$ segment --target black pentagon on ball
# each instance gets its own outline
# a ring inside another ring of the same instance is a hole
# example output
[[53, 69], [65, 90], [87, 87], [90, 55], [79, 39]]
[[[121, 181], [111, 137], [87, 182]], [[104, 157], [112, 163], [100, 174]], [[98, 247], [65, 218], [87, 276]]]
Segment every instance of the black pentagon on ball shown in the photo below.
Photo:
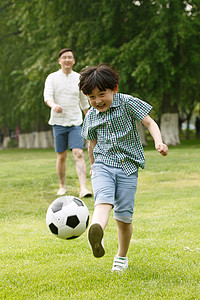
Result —
[[71, 216], [70, 216], [67, 218], [66, 225], [72, 228], [75, 228], [80, 222], [77, 216], [75, 215]]
[[86, 229], [88, 227], [89, 221], [89, 215], [86, 222]]
[[74, 197], [73, 201], [79, 206], [84, 206], [83, 202], [79, 199], [75, 197]]
[[58, 228], [52, 223], [48, 225], [50, 226], [49, 227], [52, 233], [58, 235]]
[[52, 210], [54, 213], [60, 211], [61, 210], [63, 206], [63, 202], [58, 202], [54, 204], [53, 203]]

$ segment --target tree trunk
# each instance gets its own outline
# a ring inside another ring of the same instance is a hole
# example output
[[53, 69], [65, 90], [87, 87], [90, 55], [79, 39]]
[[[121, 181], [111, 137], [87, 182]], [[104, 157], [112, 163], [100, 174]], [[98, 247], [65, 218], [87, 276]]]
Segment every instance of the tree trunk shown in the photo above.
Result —
[[8, 144], [10, 141], [11, 140], [9, 136], [5, 136], [3, 140], [2, 148], [4, 149], [8, 147]]
[[161, 123], [160, 128], [164, 143], [168, 144], [166, 145], [171, 145], [176, 146], [174, 145], [180, 144], [179, 136], [178, 119], [178, 113], [166, 113], [161, 116]]
[[29, 149], [33, 148], [34, 142], [34, 140], [33, 133], [27, 133], [26, 135], [25, 133], [26, 147], [28, 149]]
[[49, 131], [31, 132], [33, 133], [23, 134], [19, 134], [19, 143], [18, 147], [21, 148], [28, 148], [26, 149], [33, 148], [50, 148], [54, 147], [54, 144], [52, 132], [50, 129]]
[[190, 127], [189, 129], [190, 125], [190, 116], [187, 115], [187, 121], [186, 134], [186, 138], [187, 140], [190, 139]]
[[26, 148], [26, 143], [25, 134], [19, 134], [19, 139], [18, 148]]
[[162, 106], [162, 111], [160, 127], [163, 140], [167, 145], [171, 145], [176, 146], [174, 145], [180, 144], [179, 133], [179, 122], [178, 111], [178, 107], [177, 103], [171, 103], [171, 98], [169, 94], [165, 94], [163, 95]]
[[19, 134], [19, 142], [18, 147], [21, 148], [29, 149], [33, 148], [34, 144], [34, 138], [33, 133], [23, 133]]
[[50, 129], [49, 131], [45, 131], [35, 132], [35, 140], [34, 147], [37, 148], [52, 148], [54, 145], [53, 137], [52, 132]]
[[43, 148], [51, 148], [53, 145], [53, 141], [52, 132], [50, 131], [41, 131], [40, 134], [40, 147]]

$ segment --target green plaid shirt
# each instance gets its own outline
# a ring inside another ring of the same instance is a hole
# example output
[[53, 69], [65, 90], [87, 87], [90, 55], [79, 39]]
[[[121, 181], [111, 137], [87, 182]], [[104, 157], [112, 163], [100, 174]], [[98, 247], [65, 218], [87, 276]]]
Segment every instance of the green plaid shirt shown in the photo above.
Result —
[[145, 168], [145, 160], [143, 148], [139, 138], [136, 126], [136, 120], [142, 121], [146, 115], [150, 113], [152, 109], [152, 106], [145, 102], [137, 98], [135, 98], [129, 95], [117, 93], [114, 96], [113, 102], [109, 109], [105, 112], [100, 112], [92, 106], [86, 115], [83, 125], [82, 131], [82, 135], [85, 139], [90, 140], [97, 138], [97, 143], [93, 151], [95, 162], [101, 162], [106, 165], [123, 169], [123, 170], [127, 176], [137, 171], [138, 167]]

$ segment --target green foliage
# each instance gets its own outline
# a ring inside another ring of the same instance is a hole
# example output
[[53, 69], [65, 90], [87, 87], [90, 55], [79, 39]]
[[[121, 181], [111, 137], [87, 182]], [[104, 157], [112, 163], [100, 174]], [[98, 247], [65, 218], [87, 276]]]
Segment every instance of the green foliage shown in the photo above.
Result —
[[138, 1], [127, 0], [121, 1], [91, 0], [54, 0], [26, 1], [2, 0], [0, 6], [0, 41], [1, 45], [0, 64], [0, 127], [6, 126], [12, 129], [17, 125], [24, 131], [45, 129], [49, 115], [49, 109], [43, 104], [43, 92], [44, 82], [48, 73], [58, 70], [57, 54], [60, 49], [67, 46], [75, 49], [76, 61], [75, 70], [79, 72], [81, 68], [104, 61], [115, 65], [119, 71], [121, 76], [120, 91], [132, 94], [152, 103], [156, 107], [157, 117], [163, 112], [162, 99], [168, 99], [167, 108], [174, 104], [179, 111], [190, 111], [199, 100], [200, 54], [200, 36], [199, 1], [192, 0], [187, 2], [178, 0]]
[[[125, 299], [186, 300], [199, 298], [199, 263], [200, 255], [199, 232], [199, 192], [200, 171], [198, 163], [199, 157], [199, 141], [193, 143], [186, 141], [180, 146], [170, 149], [168, 157], [161, 157], [153, 148], [145, 147], [146, 165], [146, 170], [140, 171], [133, 223], [134, 228], [129, 253], [129, 269], [121, 276], [111, 274], [112, 262], [117, 250], [117, 233], [116, 226], [112, 213], [105, 233], [104, 240], [106, 254], [101, 260], [93, 257], [87, 241], [87, 232], [77, 239], [69, 241], [64, 241], [55, 237], [48, 231], [45, 220], [46, 211], [50, 203], [56, 198], [55, 194], [58, 188], [58, 181], [55, 169], [56, 156], [53, 150], [4, 150], [0, 152], [0, 190], [0, 225], [1, 229], [0, 242], [0, 275], [1, 279], [0, 290], [0, 298], [5, 300], [54, 299], [62, 300], [67, 299], [108, 299], [118, 300]], [[67, 159], [67, 185], [69, 193], [78, 197], [79, 186], [73, 155], [69, 151]], [[92, 216], [94, 202], [92, 198], [84, 199]], [[87, 167], [87, 185], [91, 187], [88, 156], [85, 152]]]

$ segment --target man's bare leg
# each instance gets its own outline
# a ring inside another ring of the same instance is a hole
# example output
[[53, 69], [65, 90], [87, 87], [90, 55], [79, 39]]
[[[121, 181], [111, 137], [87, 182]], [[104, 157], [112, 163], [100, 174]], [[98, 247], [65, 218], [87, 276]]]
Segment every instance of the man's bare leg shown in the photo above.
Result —
[[65, 177], [66, 171], [66, 163], [67, 151], [63, 151], [65, 152], [57, 153], [57, 157], [56, 166], [58, 176], [60, 184], [60, 188], [57, 194], [58, 195], [62, 195], [66, 193]]
[[84, 197], [91, 196], [92, 194], [88, 189], [87, 191], [86, 184], [86, 165], [83, 151], [82, 149], [78, 149], [76, 148], [77, 149], [72, 149], [72, 152], [76, 162], [76, 170], [78, 177], [80, 185], [80, 197]]

